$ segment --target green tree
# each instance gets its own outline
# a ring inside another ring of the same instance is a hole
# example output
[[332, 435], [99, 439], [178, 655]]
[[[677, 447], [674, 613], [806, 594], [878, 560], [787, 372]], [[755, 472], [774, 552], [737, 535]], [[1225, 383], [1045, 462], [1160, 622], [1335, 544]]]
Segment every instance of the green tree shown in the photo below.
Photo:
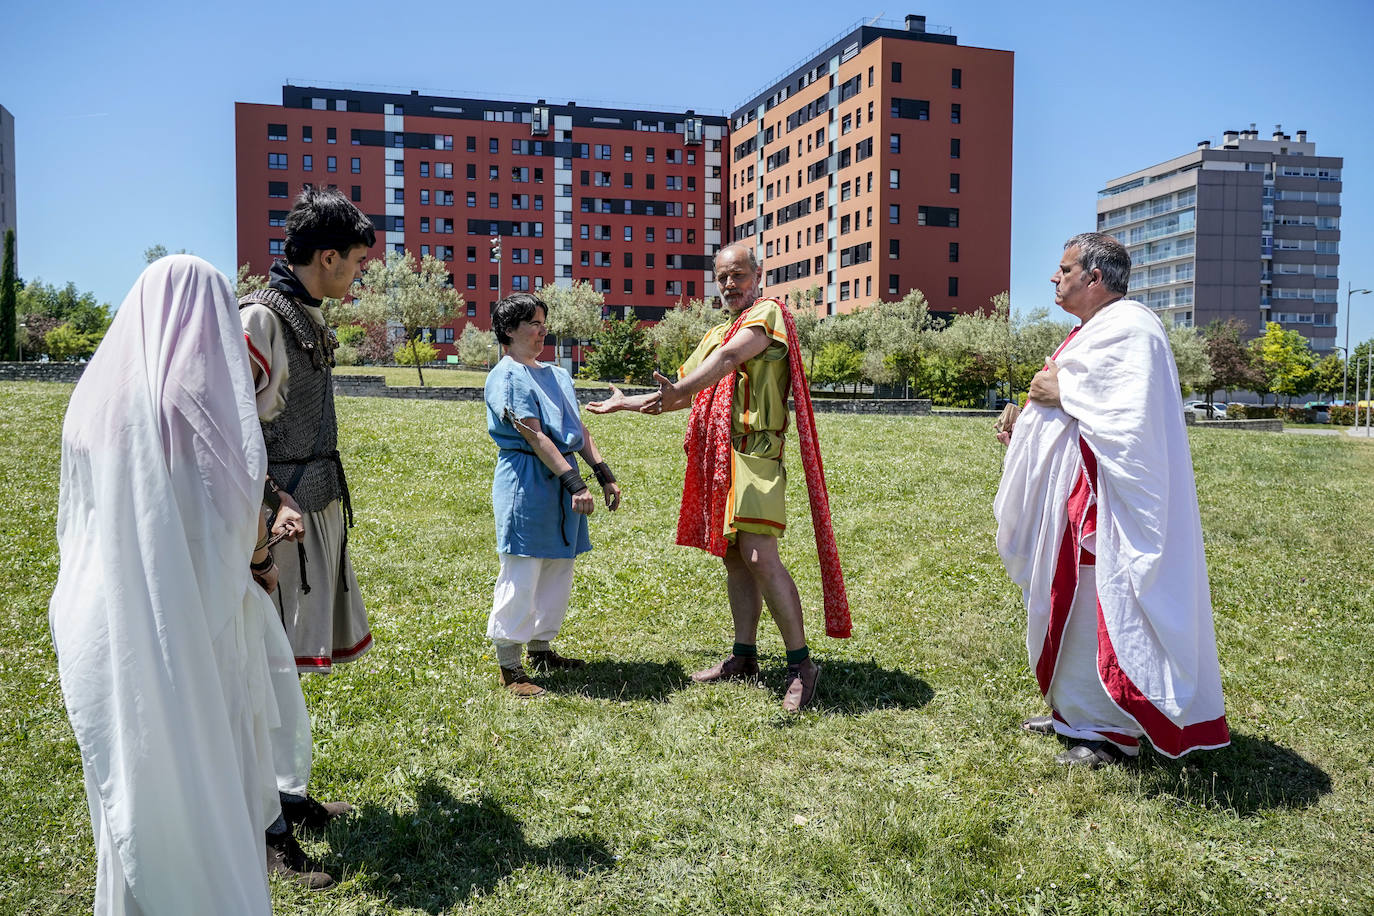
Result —
[[647, 331], [629, 308], [622, 319], [607, 320], [591, 339], [591, 351], [585, 357], [583, 374], [595, 378], [609, 380], [624, 379], [633, 383], [646, 384], [650, 382], [655, 365], [653, 349]]
[[710, 302], [699, 299], [692, 299], [685, 305], [679, 305], [667, 311], [664, 315], [649, 331], [657, 357], [657, 362], [661, 371], [670, 376], [684, 363], [708, 331], [724, 320], [724, 313]]
[[[145, 249], [143, 254], [146, 264], [150, 265], [155, 261], [170, 254], [167, 248], [160, 244], [155, 244]], [[175, 253], [182, 254], [191, 253], [186, 249], [182, 248]]]
[[83, 358], [89, 358], [94, 352], [98, 343], [92, 336], [81, 332], [70, 323], [62, 323], [45, 334], [44, 343], [45, 351], [51, 360], [59, 362], [72, 361]]
[[465, 326], [457, 345], [458, 357], [463, 364], [474, 367], [481, 366], [489, 367], [500, 355], [497, 338], [494, 332], [480, 329], [475, 323], [469, 322]]
[[237, 272], [235, 294], [237, 298], [242, 298], [267, 287], [268, 283], [267, 277], [263, 275], [249, 275], [250, 267], [247, 263], [240, 265]]
[[11, 228], [4, 233], [3, 267], [0, 271], [0, 360], [13, 360], [15, 356], [15, 348], [17, 340], [17, 310], [18, 298], [15, 249], [16, 238], [15, 230]]
[[579, 281], [568, 286], [546, 286], [540, 292], [539, 296], [546, 306], [546, 331], [555, 338], [555, 354], [559, 353], [561, 338], [572, 338], [579, 340], [591, 339], [601, 328], [604, 303], [604, 296], [587, 281]]
[[924, 294], [914, 289], [897, 302], [875, 302], [864, 308], [855, 310], [838, 323], [837, 330], [844, 330], [857, 337], [854, 348], [862, 352], [862, 376], [875, 383], [905, 385], [919, 379], [923, 363], [933, 351], [935, 337], [943, 323], [930, 315]]
[[45, 354], [54, 359], [58, 358], [47, 350], [47, 334], [62, 324], [70, 324], [74, 330], [87, 337], [92, 352], [103, 337], [112, 319], [110, 306], [97, 301], [93, 293], [80, 291], [70, 282], [60, 289], [35, 278], [18, 292], [17, 310], [25, 327], [24, 349], [35, 355]]
[[1293, 397], [1311, 391], [1313, 357], [1306, 339], [1296, 331], [1286, 330], [1277, 322], [1267, 322], [1264, 335], [1252, 343], [1264, 371], [1268, 391], [1278, 397], [1286, 397], [1290, 405]]
[[426, 255], [418, 264], [410, 251], [400, 253], [392, 251], [384, 258], [372, 259], [364, 272], [362, 289], [351, 305], [341, 305], [337, 310], [338, 318], [379, 326], [396, 325], [402, 329], [402, 340], [411, 346], [411, 358], [407, 365], [415, 365], [421, 386], [424, 386], [422, 364], [418, 351], [422, 330], [444, 324], [453, 313], [464, 308], [464, 298], [450, 286], [447, 266], [430, 255]]
[[1317, 362], [1312, 371], [1311, 390], [1324, 395], [1329, 399], [1334, 397], [1341, 389], [1344, 377], [1345, 362], [1339, 355], [1332, 353]]
[[992, 297], [990, 310], [956, 316], [937, 338], [937, 344], [944, 353], [972, 359], [980, 371], [992, 371], [996, 380], [1006, 385], [1007, 397], [1013, 400], [1028, 387], [1030, 380], [1070, 332], [1070, 324], [1049, 320], [1047, 309], [1038, 309], [1022, 314], [1012, 313], [1008, 294], [1004, 292]]
[[367, 334], [367, 328], [363, 325], [354, 323], [341, 325], [337, 328], [336, 332], [340, 345], [356, 347], [363, 341]]
[[1182, 395], [1186, 396], [1194, 391], [1206, 392], [1213, 386], [1212, 373], [1205, 342], [1192, 327], [1173, 327], [1168, 329], [1167, 333], [1178, 374]]
[[842, 340], [834, 340], [822, 345], [814, 361], [812, 384], [824, 386], [836, 386], [850, 383], [857, 384], [862, 379], [864, 354]]

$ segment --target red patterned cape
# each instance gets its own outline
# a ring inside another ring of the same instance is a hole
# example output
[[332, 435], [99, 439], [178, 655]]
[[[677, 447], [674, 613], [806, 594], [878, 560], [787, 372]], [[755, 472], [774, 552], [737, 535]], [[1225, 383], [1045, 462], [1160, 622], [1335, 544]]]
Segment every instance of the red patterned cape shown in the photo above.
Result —
[[[696, 393], [691, 410], [684, 443], [687, 465], [677, 532], [677, 544], [698, 547], [723, 558], [729, 543], [724, 535], [725, 502], [731, 490], [731, 413], [737, 373], [732, 371], [714, 386]], [[851, 633], [851, 622], [844, 582], [830, 517], [829, 501], [807, 380], [803, 371], [795, 322], [789, 309], [779, 301], [787, 330], [789, 381], [794, 403], [801, 457], [805, 473], [821, 572], [826, 634], [834, 638], [848, 638]], [[725, 334], [721, 347], [734, 336], [748, 310], [744, 311]]]

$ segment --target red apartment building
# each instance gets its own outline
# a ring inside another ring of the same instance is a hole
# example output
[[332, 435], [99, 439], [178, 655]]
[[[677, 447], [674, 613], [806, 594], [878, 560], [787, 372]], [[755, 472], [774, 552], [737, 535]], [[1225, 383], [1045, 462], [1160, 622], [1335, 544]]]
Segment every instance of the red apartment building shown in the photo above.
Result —
[[[961, 46], [953, 35], [927, 31], [923, 16], [907, 16], [904, 23], [862, 24], [736, 110], [729, 119], [679, 112], [616, 109], [284, 85], [281, 105], [236, 104], [238, 260], [260, 275], [283, 250], [285, 214], [305, 182], [335, 184], [369, 214], [380, 231], [373, 255], [404, 249], [443, 259], [467, 304], [466, 313], [432, 335], [445, 356], [468, 320], [489, 328], [490, 309], [504, 293], [587, 279], [603, 292], [609, 310], [654, 320], [679, 302], [716, 295], [710, 259], [725, 240], [752, 241], [765, 266], [765, 290], [801, 303], [805, 292], [819, 286], [816, 306], [831, 315], [920, 288], [935, 312], [972, 312], [1009, 287], [1013, 53]], [[492, 261], [490, 238], [501, 236], [503, 261]]]
[[[443, 259], [467, 305], [466, 313], [433, 334], [445, 356], [468, 320], [489, 328], [491, 308], [503, 294], [581, 280], [593, 282], [615, 313], [632, 306], [639, 317], [654, 320], [681, 301], [716, 295], [709, 262], [723, 239], [722, 158], [725, 118], [676, 113], [440, 97], [285, 85], [281, 105], [236, 104], [238, 259], [260, 275], [283, 250], [285, 217], [293, 197], [306, 182], [336, 186], [350, 196], [379, 228], [373, 257], [395, 249]], [[502, 262], [492, 260], [490, 238], [501, 236]]]
[[879, 299], [891, 301], [919, 288], [935, 312], [973, 312], [1010, 285], [1013, 53], [958, 45], [955, 36], [927, 31], [923, 16], [907, 16], [902, 29], [870, 24], [856, 28], [735, 111], [731, 117], [729, 195], [733, 240], [754, 242], [766, 265], [766, 291], [802, 303], [805, 292], [819, 286], [817, 305], [826, 314], [851, 311]]

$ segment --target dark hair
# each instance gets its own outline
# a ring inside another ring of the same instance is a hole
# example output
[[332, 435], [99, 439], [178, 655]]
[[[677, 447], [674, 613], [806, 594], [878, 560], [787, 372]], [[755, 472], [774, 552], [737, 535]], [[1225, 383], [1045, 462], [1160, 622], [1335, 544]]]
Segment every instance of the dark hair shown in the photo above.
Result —
[[531, 320], [535, 317], [536, 309], [543, 309], [547, 317], [547, 307], [543, 301], [536, 296], [529, 293], [522, 292], [513, 294], [498, 301], [492, 310], [492, 329], [501, 344], [508, 346], [511, 342], [510, 334], [523, 322]]
[[376, 239], [375, 229], [370, 219], [336, 189], [324, 189], [307, 185], [297, 198], [286, 220], [285, 251], [288, 263], [298, 266], [309, 264], [317, 251], [337, 250], [343, 256], [356, 245], [371, 247]]
[[1131, 259], [1125, 246], [1113, 236], [1102, 233], [1091, 232], [1077, 235], [1065, 242], [1064, 251], [1076, 246], [1079, 250], [1078, 263], [1085, 273], [1097, 269], [1102, 272], [1102, 280], [1107, 289], [1121, 295], [1127, 294], [1131, 267]]

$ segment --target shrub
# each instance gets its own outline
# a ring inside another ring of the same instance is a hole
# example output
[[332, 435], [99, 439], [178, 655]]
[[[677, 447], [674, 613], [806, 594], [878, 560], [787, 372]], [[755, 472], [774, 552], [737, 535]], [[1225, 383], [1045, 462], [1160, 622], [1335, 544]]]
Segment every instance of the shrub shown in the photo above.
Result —
[[1356, 417], [1356, 408], [1353, 406], [1332, 406], [1329, 410], [1329, 422], [1334, 425], [1349, 426], [1354, 425]]
[[1315, 422], [1314, 417], [1314, 412], [1300, 406], [1286, 406], [1277, 409], [1277, 414], [1280, 419], [1288, 423], [1310, 423]]
[[1270, 405], [1236, 404], [1231, 404], [1227, 406], [1228, 419], [1273, 419], [1277, 417], [1280, 408]]
[[425, 341], [418, 340], [413, 342], [413, 353], [412, 349], [412, 342], [402, 342], [396, 349], [393, 354], [395, 362], [399, 365], [410, 366], [415, 365], [417, 360], [422, 365], [426, 365], [435, 361], [438, 357], [438, 351], [433, 345]]
[[346, 324], [338, 327], [336, 334], [341, 345], [356, 348], [367, 335], [367, 328], [359, 324]]
[[335, 351], [335, 360], [337, 365], [344, 366], [353, 366], [358, 364], [359, 360], [358, 348], [347, 344], [340, 344]]

